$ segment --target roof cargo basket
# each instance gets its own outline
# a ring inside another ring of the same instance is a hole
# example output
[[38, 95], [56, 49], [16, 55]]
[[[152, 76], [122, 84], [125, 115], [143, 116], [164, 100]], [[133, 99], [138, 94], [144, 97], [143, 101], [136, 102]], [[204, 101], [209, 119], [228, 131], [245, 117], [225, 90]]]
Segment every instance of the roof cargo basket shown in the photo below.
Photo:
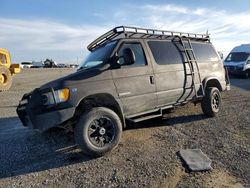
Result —
[[191, 40], [195, 40], [199, 41], [210, 42], [210, 39], [209, 34], [203, 34], [189, 33], [173, 31], [159, 30], [153, 29], [149, 29], [134, 27], [122, 26], [118, 26], [104, 34], [98, 38], [88, 45], [88, 50], [92, 51], [102, 45], [114, 39], [123, 38], [130, 38], [151, 39], [158, 39], [163, 40], [172, 37], [177, 36], [189, 38]]

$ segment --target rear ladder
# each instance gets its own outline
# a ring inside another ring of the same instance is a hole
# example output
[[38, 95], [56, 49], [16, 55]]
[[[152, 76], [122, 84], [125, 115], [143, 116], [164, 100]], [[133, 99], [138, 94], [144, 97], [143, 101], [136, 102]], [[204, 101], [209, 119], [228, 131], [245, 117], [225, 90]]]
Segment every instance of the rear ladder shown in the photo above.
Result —
[[[190, 39], [185, 36], [175, 36], [172, 41], [172, 42], [176, 44], [177, 47], [180, 51], [183, 56], [184, 69], [185, 79], [183, 88], [183, 92], [181, 96], [178, 100], [177, 102], [180, 102], [183, 98], [183, 97], [187, 92], [189, 89], [189, 93], [188, 94], [183, 101], [186, 101], [192, 93], [194, 90], [195, 95], [195, 99], [199, 99], [203, 97], [205, 94], [200, 73], [198, 64]], [[196, 73], [198, 75], [199, 87], [199, 88], [196, 88], [195, 80], [196, 76], [195, 78]], [[187, 86], [188, 79], [190, 76], [192, 80], [191, 83], [191, 85]], [[187, 72], [187, 65], [189, 66], [190, 72]], [[182, 46], [178, 47], [178, 45], [179, 44]], [[199, 92], [199, 89], [200, 89], [201, 92]]]

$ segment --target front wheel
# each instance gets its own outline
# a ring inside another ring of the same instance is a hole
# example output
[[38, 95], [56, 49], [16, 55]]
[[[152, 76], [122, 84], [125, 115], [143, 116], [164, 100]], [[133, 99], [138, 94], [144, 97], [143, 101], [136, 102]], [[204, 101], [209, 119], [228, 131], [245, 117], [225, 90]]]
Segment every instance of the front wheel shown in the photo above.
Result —
[[118, 115], [113, 111], [107, 108], [101, 107], [96, 107], [84, 113], [83, 113], [76, 125], [74, 133], [76, 142], [82, 150], [86, 155], [97, 156], [101, 156], [115, 148], [118, 144], [122, 134], [122, 124], [120, 119]]
[[206, 89], [206, 91], [205, 95], [202, 100], [201, 105], [203, 111], [205, 115], [207, 115], [211, 117], [215, 117], [219, 112], [221, 108], [221, 96], [220, 92], [217, 88], [213, 87]]

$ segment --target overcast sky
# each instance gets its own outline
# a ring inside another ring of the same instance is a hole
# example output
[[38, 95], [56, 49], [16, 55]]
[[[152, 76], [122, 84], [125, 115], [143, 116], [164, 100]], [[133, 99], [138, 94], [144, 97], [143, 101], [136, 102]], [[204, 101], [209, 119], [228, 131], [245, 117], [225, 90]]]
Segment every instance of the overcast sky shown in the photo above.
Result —
[[211, 35], [212, 41], [218, 51], [223, 51], [224, 55], [235, 46], [244, 43], [250, 43], [250, 0], [222, 0], [218, 1], [196, 0], [156, 0], [132, 1], [134, 0], [119, 1], [111, 0], [101, 1], [71, 0], [73, 1], [61, 0], [1, 0], [0, 23], [0, 47], [8, 49], [11, 53], [13, 62], [19, 63], [22, 61], [40, 61], [50, 57], [58, 62], [68, 62], [73, 63], [84, 58], [88, 52], [86, 48], [87, 44], [103, 33], [118, 25], [125, 25], [159, 29], [204, 33], [208, 30]]

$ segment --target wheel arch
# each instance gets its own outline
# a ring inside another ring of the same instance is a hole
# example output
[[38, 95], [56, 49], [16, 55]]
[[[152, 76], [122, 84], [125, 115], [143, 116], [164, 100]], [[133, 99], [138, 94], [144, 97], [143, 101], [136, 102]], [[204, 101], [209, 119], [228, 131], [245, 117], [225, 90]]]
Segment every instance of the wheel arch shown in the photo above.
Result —
[[210, 78], [206, 78], [204, 82], [204, 89], [205, 89], [209, 87], [215, 87], [219, 89], [219, 91], [222, 91], [223, 90], [220, 82], [217, 77], [208, 77]]
[[91, 108], [96, 107], [104, 107], [108, 108], [112, 110], [118, 115], [121, 120], [124, 129], [125, 128], [126, 128], [125, 118], [124, 118], [122, 105], [121, 105], [120, 101], [116, 100], [115, 97], [108, 93], [99, 93], [97, 94], [93, 94], [81, 99], [78, 104], [75, 111], [75, 117], [79, 117], [84, 111], [86, 111]]

